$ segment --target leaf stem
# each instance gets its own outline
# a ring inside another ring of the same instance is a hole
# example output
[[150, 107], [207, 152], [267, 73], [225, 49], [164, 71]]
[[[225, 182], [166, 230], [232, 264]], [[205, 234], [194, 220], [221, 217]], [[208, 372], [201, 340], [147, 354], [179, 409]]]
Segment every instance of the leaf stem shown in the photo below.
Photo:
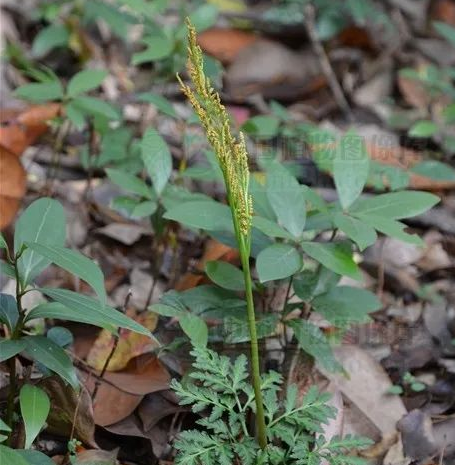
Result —
[[261, 389], [260, 366], [257, 332], [252, 286], [251, 275], [249, 261], [249, 248], [245, 241], [245, 237], [240, 235], [239, 248], [244, 277], [247, 308], [248, 323], [250, 335], [251, 367], [252, 383], [255, 394], [256, 414], [256, 420], [258, 441], [261, 448], [265, 449], [267, 445], [267, 436], [264, 411], [262, 394]]

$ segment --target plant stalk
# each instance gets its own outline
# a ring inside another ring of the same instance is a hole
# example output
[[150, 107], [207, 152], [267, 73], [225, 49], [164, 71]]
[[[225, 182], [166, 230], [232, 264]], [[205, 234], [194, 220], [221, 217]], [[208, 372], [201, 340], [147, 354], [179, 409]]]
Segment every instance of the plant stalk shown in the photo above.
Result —
[[244, 277], [248, 322], [250, 337], [251, 367], [252, 383], [255, 394], [256, 414], [256, 421], [258, 442], [262, 450], [267, 447], [267, 436], [264, 411], [262, 394], [261, 389], [260, 364], [255, 312], [253, 297], [252, 284], [249, 261], [249, 253], [243, 237], [239, 242], [239, 249]]

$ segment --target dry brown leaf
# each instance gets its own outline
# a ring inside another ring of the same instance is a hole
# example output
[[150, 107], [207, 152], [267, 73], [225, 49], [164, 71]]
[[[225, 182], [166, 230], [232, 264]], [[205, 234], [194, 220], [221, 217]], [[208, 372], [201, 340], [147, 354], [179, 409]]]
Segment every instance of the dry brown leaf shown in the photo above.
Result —
[[398, 87], [406, 102], [408, 104], [416, 108], [422, 109], [427, 108], [431, 101], [432, 97], [425, 88], [423, 84], [416, 80], [399, 74], [397, 80]]
[[2, 109], [0, 116], [1, 125], [0, 130], [0, 144], [19, 157], [27, 147], [31, 145], [34, 141], [48, 130], [47, 121], [57, 116], [60, 110], [61, 106], [55, 103], [51, 103], [46, 105], [33, 106], [29, 107], [24, 110], [8, 109]]
[[[109, 383], [103, 379], [98, 379], [99, 387], [93, 404], [94, 416], [94, 420], [97, 425], [106, 426], [116, 423], [122, 420], [132, 413], [140, 403], [144, 395], [137, 395], [125, 392]], [[84, 384], [90, 392], [94, 391], [97, 379], [93, 376], [88, 375]]]
[[26, 191], [26, 173], [19, 160], [16, 156], [0, 145], [0, 229], [5, 228], [13, 219], [20, 206], [20, 202]]
[[54, 376], [43, 379], [38, 386], [45, 390], [51, 400], [52, 407], [47, 420], [47, 431], [58, 436], [69, 437], [74, 427], [74, 436], [85, 444], [94, 447], [98, 447], [94, 438], [95, 428], [94, 415], [91, 397], [86, 388], [82, 386], [78, 394], [72, 387], [65, 384], [58, 376]]
[[[133, 358], [148, 352], [157, 347], [153, 340], [146, 336], [129, 330], [121, 330], [117, 346], [107, 368], [108, 371], [118, 371], [124, 369]], [[92, 368], [101, 371], [114, 345], [115, 337], [108, 330], [102, 330], [90, 351], [87, 357], [87, 362]], [[158, 319], [157, 315], [151, 312], [138, 314], [133, 310], [127, 312], [127, 315], [151, 331], [155, 330]]]
[[438, 0], [433, 4], [431, 15], [433, 20], [445, 22], [455, 27], [455, 2], [452, 0]]
[[339, 373], [328, 372], [319, 366], [319, 369], [327, 379], [333, 382], [337, 389], [358, 408], [384, 436], [395, 432], [397, 422], [406, 414], [406, 410], [401, 399], [397, 396], [392, 396], [387, 394], [388, 389], [393, 385], [382, 367], [368, 353], [357, 346], [351, 345], [341, 345], [334, 350], [336, 357], [346, 370], [348, 377]]
[[143, 395], [162, 390], [168, 389], [170, 380], [170, 375], [164, 366], [156, 356], [151, 354], [147, 354], [131, 359], [125, 369], [119, 372], [106, 372], [104, 377], [106, 380], [125, 392], [138, 395]]
[[216, 58], [225, 64], [230, 64], [243, 49], [257, 40], [258, 38], [255, 34], [236, 29], [218, 28], [214, 28], [205, 31], [198, 35], [198, 42], [204, 52]]

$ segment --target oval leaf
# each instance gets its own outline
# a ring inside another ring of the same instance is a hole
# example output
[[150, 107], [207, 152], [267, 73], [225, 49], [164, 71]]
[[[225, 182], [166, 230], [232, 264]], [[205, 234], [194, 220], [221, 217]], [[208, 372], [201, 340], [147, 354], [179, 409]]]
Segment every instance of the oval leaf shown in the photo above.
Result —
[[209, 278], [215, 283], [221, 287], [227, 289], [237, 291], [243, 291], [245, 287], [243, 274], [241, 270], [229, 263], [222, 261], [208, 261], [205, 267], [205, 270]]
[[46, 393], [41, 389], [35, 386], [26, 383], [21, 389], [19, 398], [22, 417], [24, 422], [26, 436], [25, 449], [29, 449], [45, 423], [50, 410], [50, 402]]
[[295, 248], [290, 245], [284, 244], [274, 244], [261, 251], [258, 256], [256, 262], [256, 267], [259, 278], [261, 282], [287, 278], [288, 277], [299, 271], [302, 266], [302, 258], [300, 253]]
[[22, 339], [17, 340], [5, 339], [1, 338], [0, 341], [0, 362], [7, 360], [21, 352], [26, 348], [26, 345]]
[[95, 262], [76, 251], [63, 247], [34, 243], [26, 243], [28, 248], [49, 260], [53, 263], [85, 281], [93, 288], [104, 306], [106, 299], [106, 293], [104, 285], [104, 277], [102, 271]]

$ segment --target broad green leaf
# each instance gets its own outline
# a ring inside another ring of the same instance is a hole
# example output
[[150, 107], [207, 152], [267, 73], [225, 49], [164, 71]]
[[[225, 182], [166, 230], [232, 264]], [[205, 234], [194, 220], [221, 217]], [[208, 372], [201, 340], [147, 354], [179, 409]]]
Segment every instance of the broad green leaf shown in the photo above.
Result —
[[282, 228], [274, 221], [261, 217], [257, 216], [253, 216], [253, 226], [260, 231], [270, 237], [275, 237], [279, 238], [292, 239], [292, 235]]
[[68, 84], [67, 91], [67, 97], [73, 98], [79, 95], [99, 87], [108, 74], [105, 70], [87, 69], [81, 71], [72, 77]]
[[[248, 324], [246, 312], [243, 311], [239, 317], [234, 317], [226, 316], [223, 320], [223, 327], [225, 335], [223, 334], [224, 341], [228, 344], [237, 344], [247, 342], [251, 340]], [[275, 314], [264, 314], [266, 315], [257, 316], [256, 322], [257, 338], [259, 339], [273, 335], [275, 333], [279, 319], [279, 315]]]
[[[43, 453], [35, 450], [19, 450], [15, 449], [16, 453], [18, 454], [27, 461], [28, 465], [55, 465], [55, 462], [49, 457]], [[87, 465], [97, 465], [95, 464], [84, 464]]]
[[317, 271], [305, 270], [295, 276], [293, 280], [293, 287], [296, 294], [299, 298], [305, 301], [309, 301], [316, 296], [326, 292], [333, 287], [335, 287], [339, 281], [341, 277], [340, 275], [335, 273], [322, 265]]
[[313, 357], [326, 369], [330, 371], [338, 371], [342, 369], [340, 365], [335, 359], [328, 340], [319, 328], [313, 324], [303, 319], [291, 320], [286, 323], [293, 329], [300, 348]]
[[105, 118], [109, 120], [120, 120], [120, 115], [116, 108], [109, 103], [100, 99], [93, 97], [82, 95], [84, 96], [78, 96], [72, 101], [72, 105], [79, 111], [87, 115], [90, 115], [96, 117], [101, 117]]
[[150, 127], [143, 136], [141, 144], [142, 158], [147, 171], [153, 183], [153, 185], [157, 195], [161, 195], [169, 179], [172, 172], [172, 158], [167, 144], [158, 132], [154, 129]]
[[193, 346], [198, 347], [206, 347], [208, 340], [208, 329], [206, 324], [204, 320], [196, 315], [188, 312], [179, 318], [179, 323], [182, 329], [185, 333], [190, 339]]
[[5, 239], [3, 235], [3, 234], [0, 233], [0, 248], [3, 249], [8, 249], [8, 247]]
[[128, 317], [114, 308], [107, 305], [103, 306], [94, 298], [64, 289], [44, 288], [39, 288], [41, 292], [67, 308], [47, 307], [38, 306], [29, 313], [27, 319], [36, 318], [35, 314], [41, 315], [48, 314], [47, 318], [58, 318], [55, 314], [62, 311], [60, 319], [83, 322], [102, 327], [111, 331], [115, 331], [118, 327], [123, 328], [154, 338], [148, 329]]
[[[26, 242], [34, 242], [46, 245], [63, 246], [65, 241], [66, 233], [66, 221], [64, 209], [60, 203], [55, 200], [48, 198], [42, 198], [33, 202], [22, 214], [19, 218], [16, 224], [14, 243], [14, 250], [16, 254], [22, 249]], [[18, 262], [19, 274], [24, 285], [28, 284], [43, 270], [52, 262], [32, 250], [25, 250]]]
[[454, 124], [455, 122], [455, 103], [453, 103], [449, 105], [443, 110], [443, 115], [445, 123], [448, 124]]
[[280, 121], [275, 116], [263, 115], [259, 115], [248, 119], [242, 126], [241, 129], [245, 132], [251, 136], [256, 137], [263, 139], [267, 139], [275, 137], [278, 133]]
[[363, 139], [358, 135], [350, 131], [341, 139], [337, 147], [336, 155], [333, 164], [333, 171], [335, 184], [341, 205], [346, 211], [360, 195], [364, 187], [368, 177], [369, 172], [370, 158]]
[[79, 109], [74, 103], [75, 102], [69, 102], [66, 106], [65, 104], [65, 109], [66, 115], [71, 122], [78, 130], [82, 130], [84, 127], [86, 123], [85, 116], [84, 112]]
[[29, 449], [44, 425], [48, 416], [50, 409], [50, 401], [45, 391], [35, 386], [28, 384], [26, 384], [21, 388], [19, 398], [22, 418], [24, 422], [26, 439], [25, 442], [25, 449]]
[[21, 352], [25, 349], [26, 345], [22, 339], [15, 340], [0, 338], [0, 363], [11, 358]]
[[362, 251], [366, 248], [375, 243], [377, 235], [373, 227], [357, 219], [342, 213], [336, 213], [333, 218], [334, 224], [352, 240], [358, 245], [360, 250]]
[[192, 24], [199, 33], [215, 25], [216, 21], [218, 17], [218, 8], [214, 5], [205, 3], [192, 12], [189, 16], [189, 18]]
[[174, 47], [174, 41], [162, 34], [144, 37], [143, 42], [147, 48], [143, 51], [135, 53], [132, 58], [132, 64], [135, 66], [145, 63], [154, 61], [162, 59], [167, 57], [171, 54]]
[[13, 296], [8, 294], [0, 293], [0, 322], [7, 325], [10, 331], [13, 331], [16, 325], [19, 315], [16, 300]]
[[413, 173], [433, 179], [439, 181], [455, 181], [455, 169], [449, 165], [445, 163], [439, 161], [433, 160], [427, 160], [419, 163], [411, 167], [410, 170]]
[[409, 136], [420, 138], [425, 138], [430, 137], [434, 135], [439, 132], [439, 128], [437, 124], [431, 121], [427, 120], [422, 120], [417, 122], [410, 128], [408, 132]]
[[102, 20], [109, 27], [112, 32], [121, 38], [127, 40], [128, 26], [133, 22], [133, 18], [125, 11], [119, 8], [115, 3], [111, 3], [100, 0], [91, 0], [83, 4], [84, 23], [89, 23]]
[[161, 304], [157, 303], [159, 304], [154, 304], [149, 307], [149, 310], [159, 315], [167, 317], [181, 317], [183, 314], [184, 310], [169, 305]]
[[403, 230], [408, 226], [398, 221], [380, 216], [368, 215], [357, 215], [364, 223], [368, 224], [384, 234], [401, 240], [410, 243], [421, 246], [425, 245], [424, 241], [416, 234], [408, 234]]
[[42, 336], [27, 336], [22, 339], [26, 344], [26, 352], [30, 357], [56, 373], [66, 382], [71, 385], [74, 389], [78, 388], [79, 384], [76, 373], [70, 358], [64, 350], [54, 342], [46, 337]]
[[191, 202], [182, 203], [171, 208], [165, 213], [164, 218], [182, 223], [187, 226], [207, 230], [233, 230], [231, 211], [228, 206], [214, 201], [189, 201]]
[[161, 95], [148, 92], [144, 93], [138, 95], [137, 99], [140, 101], [150, 103], [154, 105], [157, 109], [168, 116], [175, 118], [179, 118], [171, 102], [166, 98]]
[[117, 169], [107, 168], [106, 172], [109, 178], [112, 182], [120, 187], [126, 191], [133, 193], [146, 198], [151, 198], [151, 188], [143, 180], [132, 174]]
[[0, 465], [32, 465], [16, 451], [4, 445], [0, 445]]
[[15, 90], [14, 95], [18, 98], [26, 100], [35, 103], [42, 103], [62, 99], [64, 94], [62, 84], [58, 79], [44, 82], [27, 84], [20, 87]]
[[267, 173], [267, 196], [270, 203], [281, 226], [289, 231], [296, 238], [300, 237], [305, 227], [306, 215], [305, 196], [303, 188], [293, 176], [282, 166], [278, 164], [272, 164]]
[[445, 22], [437, 21], [433, 21], [433, 26], [439, 34], [445, 38], [448, 42], [455, 46], [455, 27], [454, 27], [449, 24]]
[[293, 246], [286, 244], [274, 244], [261, 251], [258, 256], [256, 262], [256, 267], [259, 278], [261, 282], [287, 278], [300, 270], [302, 266], [302, 259], [301, 255]]
[[2, 260], [0, 260], [0, 274], [6, 275], [7, 276], [13, 279], [15, 279], [15, 271], [12, 265], [9, 264], [9, 263]]
[[343, 327], [356, 323], [363, 323], [369, 321], [368, 313], [376, 311], [380, 309], [382, 305], [378, 298], [372, 293], [366, 290], [358, 288], [346, 286], [335, 286], [326, 293], [317, 296], [313, 299], [311, 304], [314, 310], [320, 314], [327, 320], [336, 326]]
[[351, 214], [358, 216], [358, 214], [380, 216], [390, 219], [399, 219], [411, 217], [419, 215], [432, 207], [440, 201], [439, 197], [429, 193], [416, 191], [403, 191], [383, 194], [368, 198], [358, 200], [350, 210]]
[[242, 271], [228, 262], [220, 261], [208, 261], [205, 267], [205, 270], [209, 278], [215, 283], [221, 287], [227, 289], [237, 291], [243, 291], [245, 288], [244, 279]]
[[357, 280], [362, 280], [362, 275], [352, 257], [352, 253], [349, 248], [342, 244], [307, 242], [306, 242], [301, 243], [302, 250], [312, 258], [331, 270], [341, 275], [345, 275]]
[[60, 24], [52, 24], [41, 30], [35, 37], [32, 46], [32, 53], [34, 56], [39, 58], [44, 56], [55, 48], [66, 46], [69, 40], [69, 32], [67, 26]]
[[58, 345], [63, 348], [70, 346], [74, 342], [74, 338], [70, 330], [64, 327], [54, 326], [47, 331], [46, 336]]
[[144, 201], [139, 203], [135, 205], [131, 212], [131, 218], [143, 218], [149, 216], [149, 217], [155, 213], [158, 207], [158, 203], [152, 200], [147, 200], [149, 201]]
[[106, 293], [104, 285], [104, 277], [102, 272], [98, 265], [91, 259], [74, 250], [63, 247], [27, 242], [26, 244], [29, 249], [44, 257], [56, 265], [87, 282], [91, 286], [98, 296], [103, 306], [106, 301]]

